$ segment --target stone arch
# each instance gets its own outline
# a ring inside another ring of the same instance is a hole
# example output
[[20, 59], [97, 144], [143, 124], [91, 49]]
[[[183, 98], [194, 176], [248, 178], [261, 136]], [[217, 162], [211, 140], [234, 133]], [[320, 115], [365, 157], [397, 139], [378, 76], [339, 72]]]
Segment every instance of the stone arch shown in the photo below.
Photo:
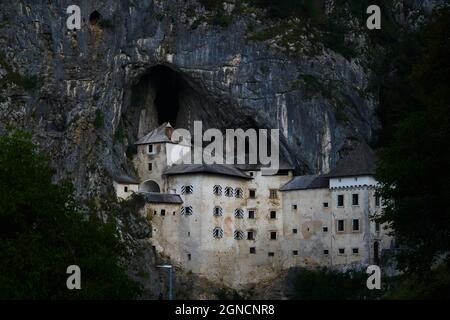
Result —
[[140, 191], [145, 192], [154, 192], [159, 193], [161, 192], [158, 183], [153, 180], [146, 180], [148, 181], [144, 181], [140, 186]]

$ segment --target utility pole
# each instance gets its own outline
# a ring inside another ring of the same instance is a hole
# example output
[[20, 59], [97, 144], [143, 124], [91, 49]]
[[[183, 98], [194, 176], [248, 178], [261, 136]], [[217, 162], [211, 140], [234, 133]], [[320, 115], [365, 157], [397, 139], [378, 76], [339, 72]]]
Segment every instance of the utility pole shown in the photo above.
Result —
[[172, 284], [173, 278], [173, 266], [169, 264], [165, 264], [167, 265], [157, 265], [158, 269], [159, 268], [167, 269], [169, 273], [169, 289], [168, 300], [173, 300], [173, 295], [172, 291], [173, 283]]

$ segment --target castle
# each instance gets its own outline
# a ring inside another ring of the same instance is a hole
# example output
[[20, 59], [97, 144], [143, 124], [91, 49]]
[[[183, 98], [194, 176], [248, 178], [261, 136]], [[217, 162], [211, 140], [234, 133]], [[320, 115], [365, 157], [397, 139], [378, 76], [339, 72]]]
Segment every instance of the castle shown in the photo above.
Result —
[[260, 167], [253, 165], [191, 165], [172, 163], [169, 155], [182, 152], [188, 147], [171, 142], [172, 126], [164, 124], [136, 141], [137, 153], [132, 161], [140, 179], [122, 175], [113, 179], [117, 197], [125, 199], [134, 192], [142, 193], [146, 203], [143, 213], [152, 223], [152, 244], [156, 250], [165, 256], [170, 257], [170, 261], [188, 271], [235, 288], [251, 283], [269, 281], [288, 268], [302, 266], [319, 266], [342, 267], [377, 264], [383, 250], [393, 248], [393, 239], [383, 227], [370, 220], [370, 216], [381, 209], [380, 199], [374, 194], [377, 181], [373, 178], [375, 167], [375, 154], [367, 145], [361, 144], [340, 161], [332, 171], [325, 175], [294, 176], [292, 167], [282, 165], [276, 175], [264, 175]]

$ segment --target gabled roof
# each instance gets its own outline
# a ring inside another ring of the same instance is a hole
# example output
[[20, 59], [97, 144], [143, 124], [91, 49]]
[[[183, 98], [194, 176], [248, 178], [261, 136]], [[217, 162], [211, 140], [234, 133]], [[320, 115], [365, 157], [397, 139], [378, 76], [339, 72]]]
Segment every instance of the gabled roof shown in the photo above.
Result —
[[123, 174], [121, 175], [117, 175], [113, 176], [113, 180], [117, 183], [122, 184], [138, 184], [140, 183], [138, 179], [136, 177], [128, 175]]
[[343, 177], [352, 176], [373, 175], [375, 174], [377, 158], [375, 152], [365, 143], [360, 143], [359, 145], [337, 163], [336, 167], [327, 174], [328, 177]]
[[165, 193], [147, 192], [141, 192], [142, 195], [147, 203], [161, 203], [178, 204], [182, 204], [183, 200], [181, 199], [180, 195], [176, 194]]
[[155, 129], [151, 131], [147, 134], [139, 139], [135, 143], [135, 145], [149, 144], [160, 143], [171, 143], [171, 139], [167, 136], [167, 128], [172, 128], [172, 126], [167, 122], [168, 123], [163, 123], [162, 125]]
[[205, 173], [221, 175], [239, 177], [239, 178], [252, 179], [252, 178], [248, 176], [235, 167], [231, 165], [221, 164], [210, 164], [212, 165], [204, 164], [183, 164], [179, 165], [175, 165], [165, 170], [164, 175], [180, 175], [184, 174]]
[[322, 175], [306, 175], [304, 176], [297, 176], [280, 188], [280, 191], [305, 190], [308, 189], [312, 189], [329, 188], [329, 179]]

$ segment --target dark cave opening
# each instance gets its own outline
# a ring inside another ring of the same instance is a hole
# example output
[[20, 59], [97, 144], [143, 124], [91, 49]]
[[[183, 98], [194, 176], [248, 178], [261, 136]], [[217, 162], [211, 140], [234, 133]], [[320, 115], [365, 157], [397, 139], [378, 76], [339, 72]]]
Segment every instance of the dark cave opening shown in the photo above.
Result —
[[[134, 91], [134, 100], [138, 100], [140, 105], [149, 103], [153, 105], [157, 118], [158, 125], [169, 121], [174, 126], [176, 125], [178, 116], [180, 109], [180, 98], [187, 85], [181, 74], [166, 66], [158, 65], [159, 66], [152, 67], [140, 80]], [[148, 96], [149, 91], [151, 94]]]
[[91, 25], [97, 25], [101, 19], [102, 16], [101, 15], [98, 11], [94, 11], [90, 14], [89, 19], [89, 21]]

